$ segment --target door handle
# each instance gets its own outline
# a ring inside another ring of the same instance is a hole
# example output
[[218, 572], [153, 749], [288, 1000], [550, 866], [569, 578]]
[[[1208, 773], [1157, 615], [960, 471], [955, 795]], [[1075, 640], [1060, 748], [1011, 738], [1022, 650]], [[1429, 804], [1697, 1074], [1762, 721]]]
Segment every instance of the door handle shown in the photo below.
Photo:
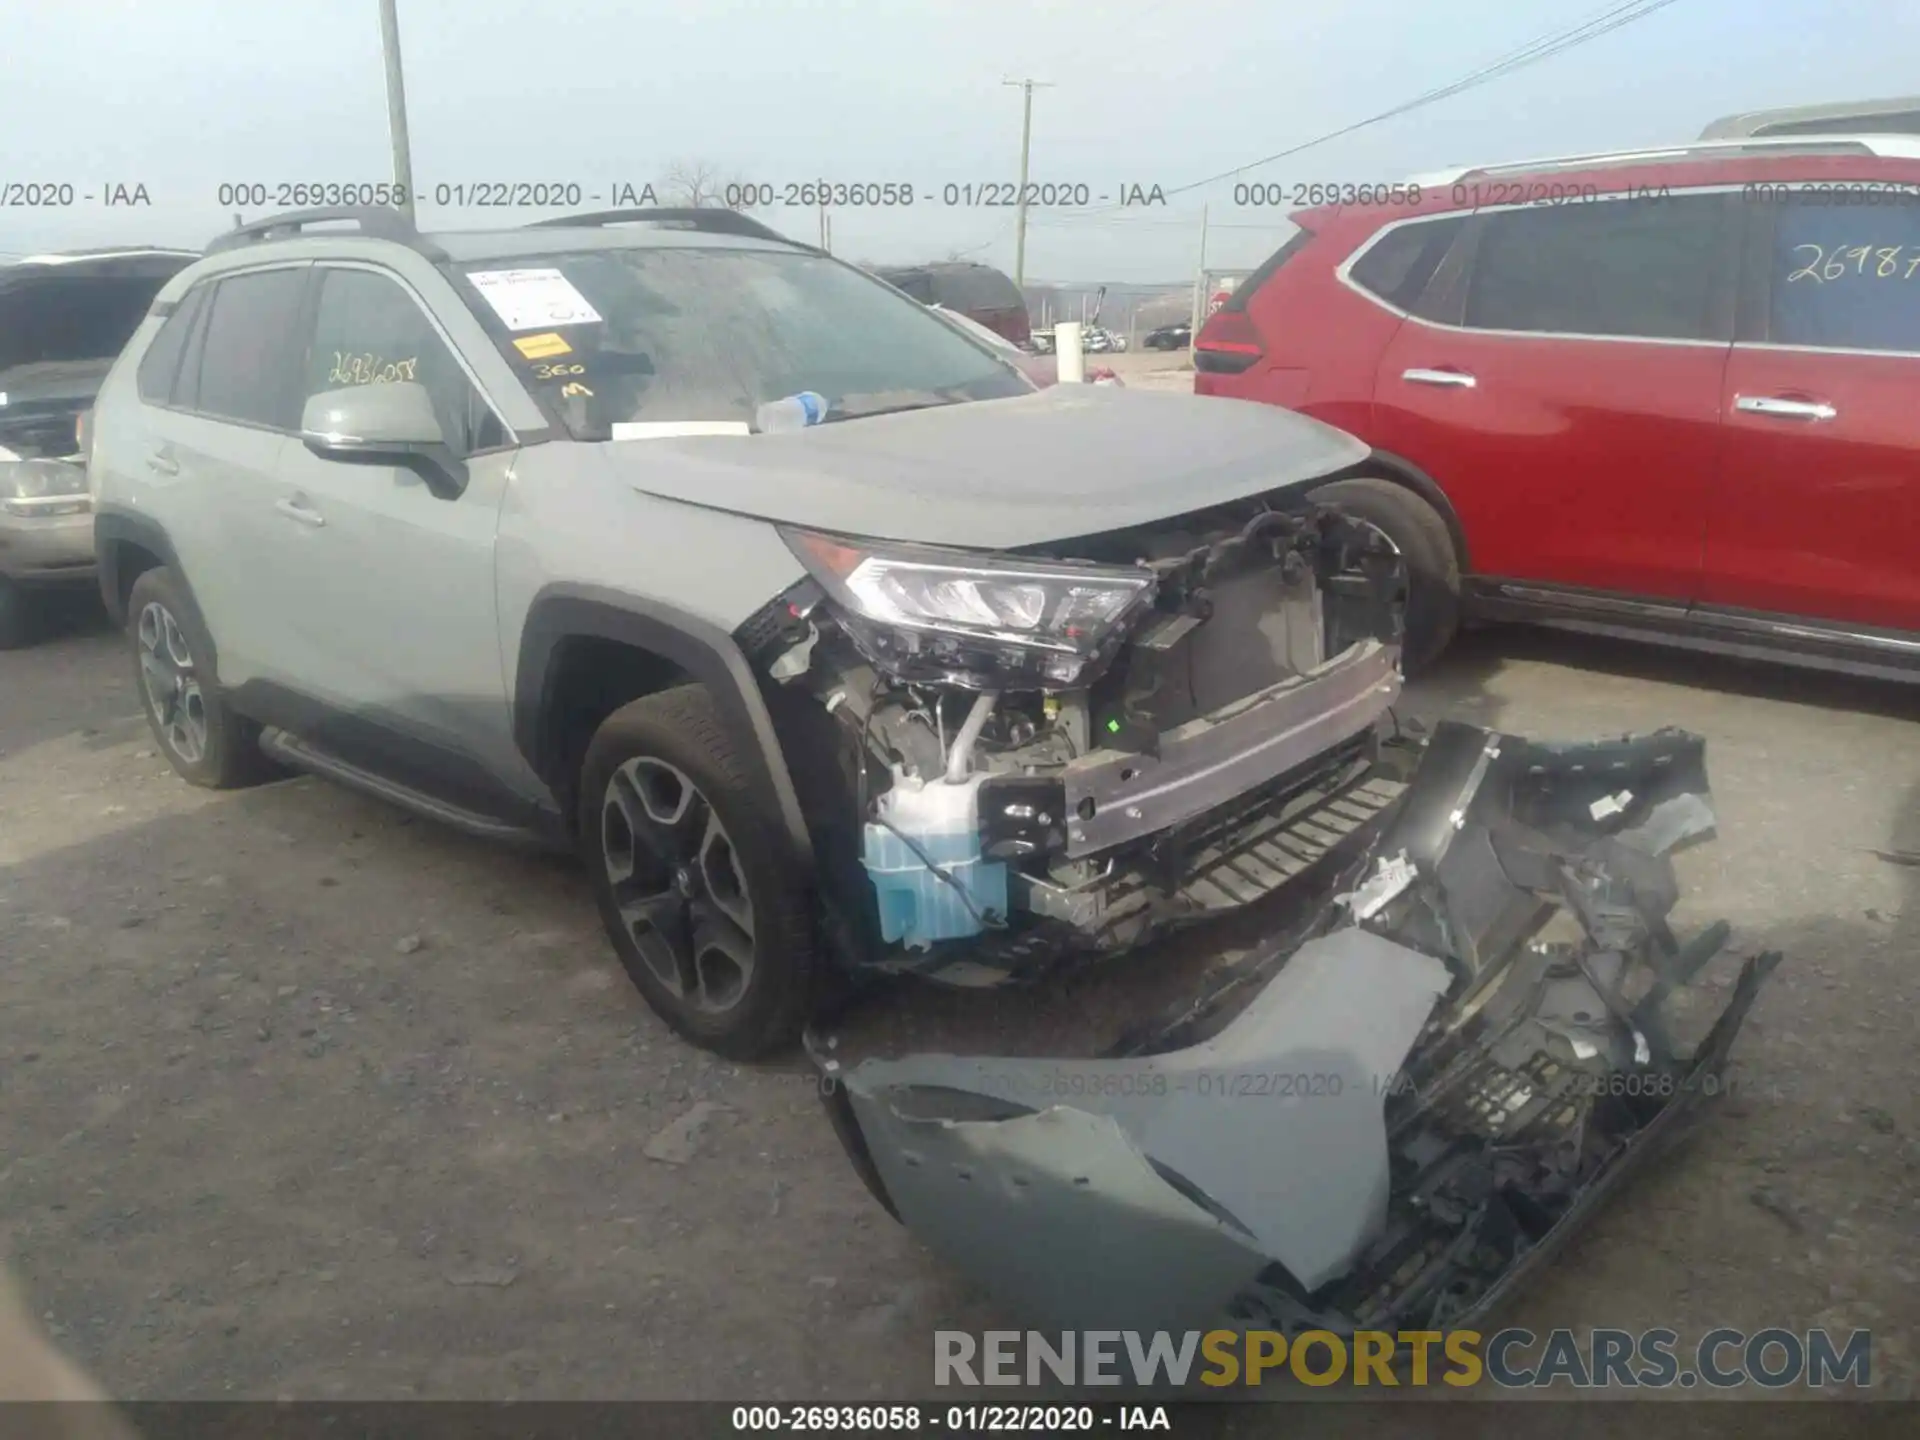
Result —
[[1818, 421], [1832, 420], [1837, 416], [1837, 409], [1827, 402], [1805, 401], [1773, 396], [1736, 396], [1734, 402], [1735, 410], [1776, 418]]
[[179, 474], [180, 464], [164, 449], [156, 449], [149, 452], [146, 461], [147, 468], [158, 474], [172, 476]]
[[1403, 371], [1402, 380], [1412, 383], [1443, 387], [1474, 388], [1477, 384], [1476, 377], [1468, 373], [1454, 370], [1411, 368]]
[[284, 498], [275, 502], [276, 510], [301, 524], [316, 528], [323, 527], [326, 522], [323, 516], [297, 499], [291, 498]]

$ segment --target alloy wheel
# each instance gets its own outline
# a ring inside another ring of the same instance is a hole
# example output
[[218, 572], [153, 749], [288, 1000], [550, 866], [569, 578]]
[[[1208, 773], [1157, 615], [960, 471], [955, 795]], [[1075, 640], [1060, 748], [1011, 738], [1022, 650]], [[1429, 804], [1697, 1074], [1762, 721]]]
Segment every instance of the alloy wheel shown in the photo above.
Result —
[[681, 769], [659, 758], [640, 756], [622, 763], [611, 776], [602, 801], [601, 848], [614, 906], [648, 969], [670, 993], [692, 1008], [716, 1014], [730, 1010], [744, 998], [753, 975], [755, 955], [753, 906], [735, 846], [710, 801]]
[[145, 697], [159, 733], [181, 762], [194, 766], [208, 753], [208, 723], [205, 697], [186, 639], [175, 617], [158, 601], [148, 603], [140, 613], [137, 630], [142, 683]]

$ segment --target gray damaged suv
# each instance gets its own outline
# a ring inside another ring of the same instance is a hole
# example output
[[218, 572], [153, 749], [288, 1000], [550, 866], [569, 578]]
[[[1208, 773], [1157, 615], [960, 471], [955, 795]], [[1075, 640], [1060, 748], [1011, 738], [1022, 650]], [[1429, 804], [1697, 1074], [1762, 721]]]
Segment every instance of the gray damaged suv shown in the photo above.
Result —
[[[751, 1058], [806, 1036], [839, 1137], [880, 1204], [1029, 1312], [1071, 1326], [1426, 1329], [1468, 1323], [1550, 1253], [1634, 1163], [1711, 1095], [1771, 955], [1751, 958], [1702, 1034], [1682, 1034], [1666, 1003], [1722, 952], [1724, 924], [1683, 941], [1668, 922], [1679, 892], [1669, 854], [1713, 829], [1700, 738], [1674, 732], [1566, 747], [1450, 724], [1420, 742], [1391, 725], [1407, 564], [1360, 515], [1378, 486], [1364, 445], [1306, 417], [1229, 400], [1031, 381], [1003, 355], [871, 276], [727, 212], [641, 211], [574, 218], [516, 230], [422, 236], [390, 212], [313, 212], [240, 228], [167, 286], [102, 388], [89, 438], [102, 589], [126, 624], [150, 723], [175, 769], [200, 785], [235, 785], [273, 763], [317, 772], [482, 834], [578, 847], [617, 954], [643, 996], [678, 1032], [719, 1053]], [[1111, 953], [1286, 891], [1261, 944], [1212, 968], [1199, 994], [1092, 1061], [865, 1057], [808, 1022], [832, 973], [879, 969], [972, 985], [1033, 977], [1066, 958]]]
[[130, 625], [151, 721], [168, 758], [191, 781], [231, 785], [271, 760], [335, 777], [481, 832], [584, 845], [612, 940], [643, 995], [681, 1034], [724, 1053], [753, 1056], [796, 1038], [828, 964], [876, 966], [968, 982], [1028, 974], [1063, 954], [1116, 951], [1183, 919], [1239, 906], [1281, 886], [1302, 862], [1225, 866], [1219, 841], [1311, 807], [1343, 835], [1390, 796], [1366, 777], [1377, 722], [1397, 695], [1395, 553], [1335, 505], [1367, 450], [1337, 429], [1266, 407], [1091, 386], [1039, 388], [1003, 357], [866, 273], [726, 212], [646, 212], [494, 232], [420, 236], [391, 213], [273, 219], [232, 233], [166, 287], [99, 395], [89, 454], [103, 590]]

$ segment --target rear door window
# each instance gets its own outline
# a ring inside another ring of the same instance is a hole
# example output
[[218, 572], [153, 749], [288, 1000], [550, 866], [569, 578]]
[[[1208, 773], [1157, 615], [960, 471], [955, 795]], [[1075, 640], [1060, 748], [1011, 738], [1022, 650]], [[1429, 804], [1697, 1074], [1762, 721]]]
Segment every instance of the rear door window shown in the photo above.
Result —
[[1784, 202], [1769, 208], [1773, 229], [1768, 281], [1766, 340], [1775, 344], [1869, 351], [1920, 353], [1920, 206], [1898, 203], [1846, 203], [1842, 200], [1822, 203]]
[[301, 267], [251, 272], [219, 279], [207, 308], [196, 362], [189, 362], [195, 381], [190, 407], [209, 416], [283, 430], [293, 430], [299, 417], [292, 393], [300, 352], [297, 336], [308, 269]]
[[319, 289], [311, 334], [305, 353], [299, 404], [314, 395], [352, 386], [410, 381], [425, 387], [451, 448], [461, 456], [505, 444], [505, 430], [413, 295], [394, 278], [367, 270], [325, 267], [318, 272]]
[[1483, 213], [1467, 291], [1464, 323], [1472, 328], [1538, 333], [1680, 339], [1731, 339], [1728, 197], [1696, 194], [1529, 207]]

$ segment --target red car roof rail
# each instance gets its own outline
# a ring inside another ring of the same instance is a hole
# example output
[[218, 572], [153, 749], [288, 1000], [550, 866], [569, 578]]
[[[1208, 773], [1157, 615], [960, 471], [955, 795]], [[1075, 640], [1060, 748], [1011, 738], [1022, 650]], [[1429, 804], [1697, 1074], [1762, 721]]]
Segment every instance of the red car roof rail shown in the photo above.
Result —
[[1693, 141], [1633, 150], [1588, 153], [1491, 164], [1448, 168], [1411, 177], [1411, 184], [1444, 186], [1469, 177], [1588, 168], [1637, 162], [1652, 163], [1664, 160], [1761, 158], [1781, 156], [1866, 155], [1894, 159], [1920, 159], [1920, 136], [1897, 134], [1860, 134], [1856, 135], [1756, 137]]

